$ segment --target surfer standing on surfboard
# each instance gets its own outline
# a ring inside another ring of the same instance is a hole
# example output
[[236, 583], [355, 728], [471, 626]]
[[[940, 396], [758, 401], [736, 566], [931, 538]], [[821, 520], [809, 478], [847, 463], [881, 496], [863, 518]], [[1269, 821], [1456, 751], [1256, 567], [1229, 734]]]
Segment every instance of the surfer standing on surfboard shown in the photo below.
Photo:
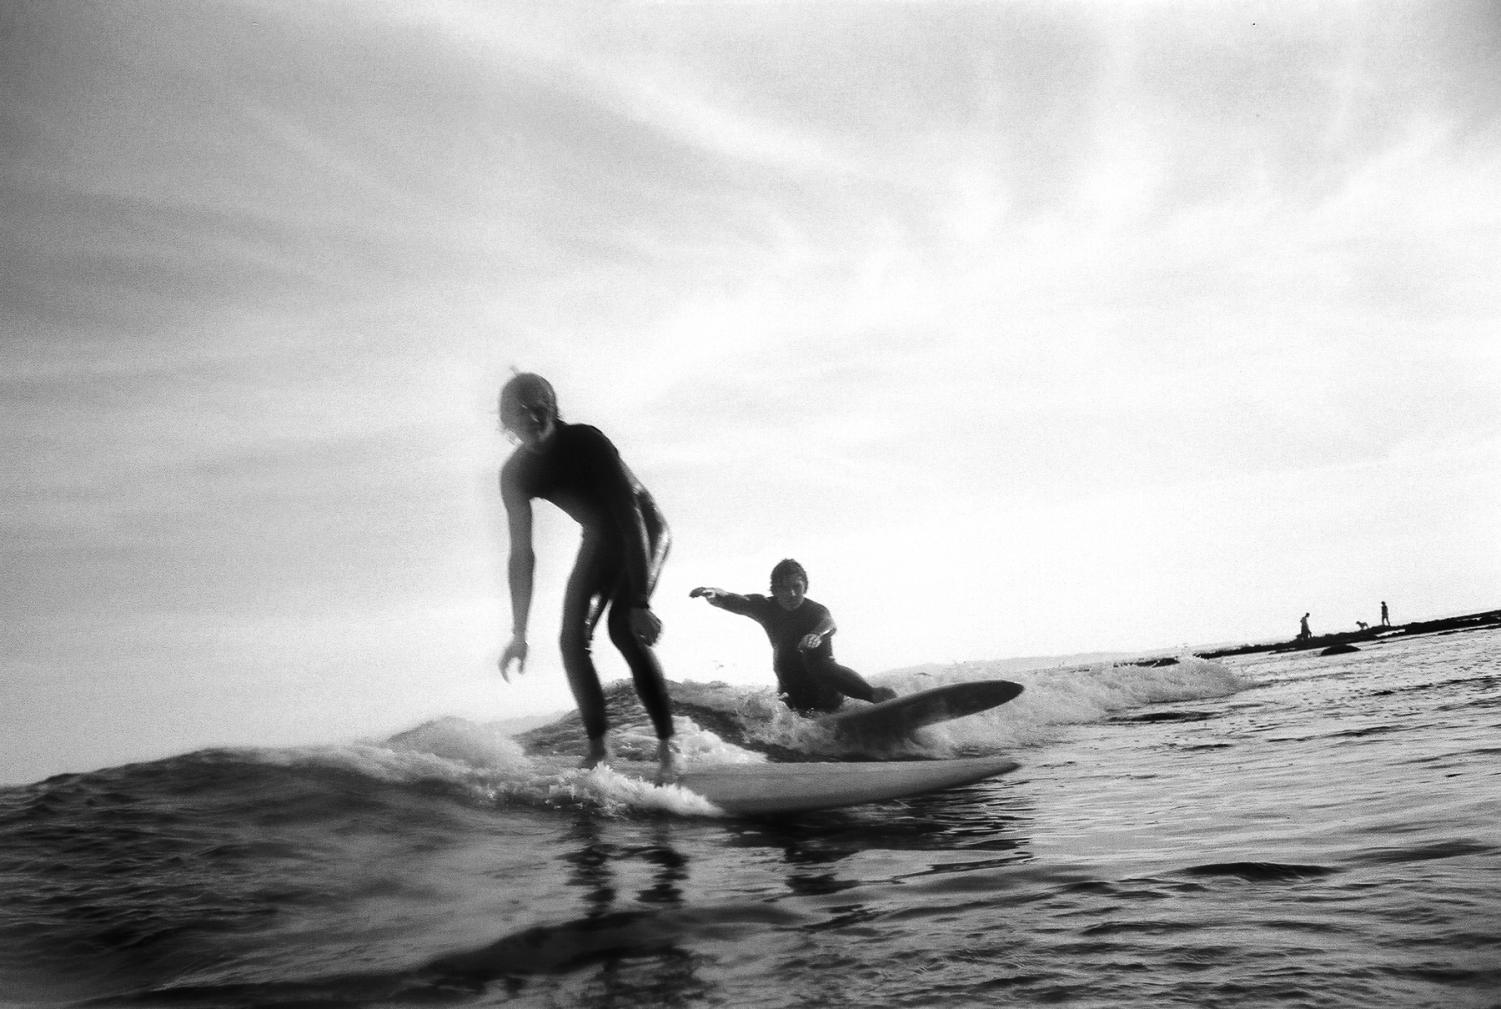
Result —
[[653, 650], [662, 626], [650, 607], [650, 598], [670, 545], [670, 530], [652, 498], [621, 459], [613, 443], [595, 427], [562, 421], [551, 384], [538, 375], [521, 373], [509, 380], [499, 394], [501, 427], [520, 445], [500, 470], [499, 484], [509, 523], [508, 577], [513, 615], [512, 636], [497, 664], [507, 682], [512, 661], [524, 673], [535, 561], [532, 533], [532, 500], [540, 497], [556, 505], [582, 526], [582, 543], [565, 591], [560, 638], [562, 661], [589, 740], [582, 767], [593, 767], [610, 759], [604, 696], [591, 655], [591, 643], [598, 620], [608, 606], [607, 628], [611, 640], [627, 661], [637, 693], [653, 723], [658, 739], [659, 780], [672, 780], [681, 772], [668, 693], [661, 666]]
[[773, 649], [773, 667], [786, 705], [802, 714], [832, 712], [840, 706], [846, 696], [872, 702], [888, 700], [897, 696], [890, 687], [873, 687], [856, 672], [834, 661], [830, 638], [837, 628], [830, 612], [825, 606], [805, 597], [809, 581], [804, 567], [796, 560], [784, 559], [772, 569], [770, 581], [772, 596], [734, 594], [718, 588], [700, 587], [691, 590], [690, 597], [703, 597], [712, 605], [756, 620], [766, 632]]

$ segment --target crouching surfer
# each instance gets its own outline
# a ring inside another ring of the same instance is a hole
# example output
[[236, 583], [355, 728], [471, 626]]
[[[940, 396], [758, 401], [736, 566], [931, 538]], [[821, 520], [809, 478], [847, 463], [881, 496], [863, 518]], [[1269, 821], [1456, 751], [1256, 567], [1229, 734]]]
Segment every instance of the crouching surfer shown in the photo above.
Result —
[[771, 597], [759, 594], [741, 595], [718, 588], [697, 587], [689, 595], [703, 598], [713, 606], [757, 620], [767, 634], [773, 650], [773, 667], [784, 703], [804, 715], [833, 712], [847, 696], [870, 702], [889, 700], [897, 695], [891, 688], [872, 686], [856, 672], [834, 661], [831, 638], [837, 628], [828, 608], [806, 597], [809, 576], [798, 561], [785, 558], [773, 568], [770, 579]]
[[531, 500], [539, 498], [552, 502], [582, 526], [581, 546], [565, 591], [560, 638], [562, 661], [589, 740], [583, 766], [592, 767], [610, 759], [605, 700], [590, 651], [594, 630], [606, 607], [608, 636], [629, 665], [637, 694], [650, 717], [658, 738], [659, 781], [675, 780], [681, 772], [668, 693], [661, 666], [652, 648], [662, 628], [649, 603], [670, 543], [669, 528], [651, 496], [626, 466], [612, 442], [596, 427], [562, 421], [552, 386], [538, 375], [518, 374], [503, 386], [499, 399], [500, 424], [519, 446], [500, 470], [500, 490], [507, 514], [510, 538], [508, 574], [513, 620], [512, 635], [497, 664], [507, 682], [512, 662], [524, 673], [534, 570]]

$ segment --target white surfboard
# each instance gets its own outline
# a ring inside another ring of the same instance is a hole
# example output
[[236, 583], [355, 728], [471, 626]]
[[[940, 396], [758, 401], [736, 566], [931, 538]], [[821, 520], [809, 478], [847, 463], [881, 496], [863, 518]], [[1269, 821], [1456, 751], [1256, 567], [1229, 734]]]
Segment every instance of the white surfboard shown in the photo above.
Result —
[[[909, 797], [976, 782], [1008, 773], [1019, 766], [1016, 762], [996, 756], [940, 760], [732, 764], [689, 767], [676, 784], [703, 797], [725, 812], [741, 816], [773, 816], [813, 811]], [[651, 763], [618, 763], [611, 766], [618, 772], [651, 781], [657, 768]]]

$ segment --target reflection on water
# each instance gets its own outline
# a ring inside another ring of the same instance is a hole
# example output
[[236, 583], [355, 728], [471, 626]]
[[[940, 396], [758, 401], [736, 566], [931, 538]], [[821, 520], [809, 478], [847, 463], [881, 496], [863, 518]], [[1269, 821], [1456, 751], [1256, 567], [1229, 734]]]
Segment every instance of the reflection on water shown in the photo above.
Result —
[[[985, 782], [897, 802], [783, 818], [730, 823], [721, 842], [731, 848], [764, 849], [778, 851], [783, 864], [782, 883], [796, 896], [828, 896], [860, 886], [870, 881], [840, 866], [855, 856], [877, 851], [932, 852], [937, 856], [928, 869], [911, 875], [940, 874], [1028, 861], [1033, 858], [1027, 833], [1033, 822], [1030, 797], [1004, 782]], [[995, 858], [954, 860], [954, 852], [995, 852]]]
[[[587, 980], [589, 1005], [684, 1005], [699, 1000], [708, 988], [696, 975], [698, 960], [687, 947], [697, 928], [696, 916], [679, 911], [684, 906], [683, 884], [689, 876], [689, 861], [671, 841], [672, 824], [664, 819], [646, 825], [645, 843], [623, 844], [606, 835], [606, 828], [623, 826], [585, 812], [577, 816], [562, 839], [565, 848], [557, 857], [566, 867], [565, 882], [579, 891], [582, 914], [575, 919], [532, 927], [506, 935], [485, 947], [435, 960], [418, 973], [422, 980], [434, 987], [476, 991], [500, 981], [513, 996], [531, 975], [563, 974], [598, 964], [602, 969]], [[646, 907], [617, 908], [623, 874], [636, 862], [652, 866], [647, 885], [636, 893], [635, 900]]]
[[681, 1005], [703, 998], [712, 985], [701, 978], [705, 942], [723, 940], [743, 943], [789, 927], [806, 936], [874, 922], [886, 912], [867, 903], [822, 904], [814, 917], [788, 909], [775, 897], [750, 904], [714, 905], [703, 893], [717, 881], [693, 881], [690, 851], [708, 841], [721, 855], [725, 849], [767, 853], [771, 858], [750, 857], [742, 864], [747, 875], [761, 873], [789, 899], [823, 898], [890, 880], [862, 875], [862, 857], [881, 852], [930, 852], [929, 867], [915, 871], [907, 858], [903, 878], [982, 870], [1029, 860], [1030, 801], [1005, 783], [991, 782], [899, 802], [797, 817], [719, 823], [710, 828], [668, 817], [623, 822], [583, 810], [569, 826], [556, 860], [565, 867], [564, 881], [579, 898], [579, 917], [515, 932], [482, 949], [429, 965], [445, 972], [450, 983], [461, 976], [469, 983], [503, 980], [514, 994], [529, 976], [597, 970], [569, 981], [569, 992], [593, 1005]]
[[648, 827], [649, 843], [625, 847], [604, 838], [599, 819], [588, 813], [578, 816], [565, 837], [569, 848], [558, 858], [570, 868], [566, 877], [568, 884], [582, 889], [586, 918], [605, 914], [613, 907], [618, 893], [617, 880], [621, 866], [637, 860], [655, 867], [648, 885], [636, 893], [636, 899], [642, 903], [655, 906], [680, 906], [684, 899], [681, 884], [687, 879], [689, 860], [673, 846], [671, 836], [672, 823], [664, 818], [653, 821]]

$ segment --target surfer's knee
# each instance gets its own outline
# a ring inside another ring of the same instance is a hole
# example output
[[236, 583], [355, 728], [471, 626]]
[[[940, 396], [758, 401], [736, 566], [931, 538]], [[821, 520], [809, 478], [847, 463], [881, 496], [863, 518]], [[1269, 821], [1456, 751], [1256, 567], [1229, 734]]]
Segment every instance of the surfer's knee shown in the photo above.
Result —
[[628, 654], [640, 645], [640, 639], [631, 631], [627, 608], [620, 606], [612, 605], [607, 621], [606, 627], [609, 638], [612, 644], [623, 653]]

